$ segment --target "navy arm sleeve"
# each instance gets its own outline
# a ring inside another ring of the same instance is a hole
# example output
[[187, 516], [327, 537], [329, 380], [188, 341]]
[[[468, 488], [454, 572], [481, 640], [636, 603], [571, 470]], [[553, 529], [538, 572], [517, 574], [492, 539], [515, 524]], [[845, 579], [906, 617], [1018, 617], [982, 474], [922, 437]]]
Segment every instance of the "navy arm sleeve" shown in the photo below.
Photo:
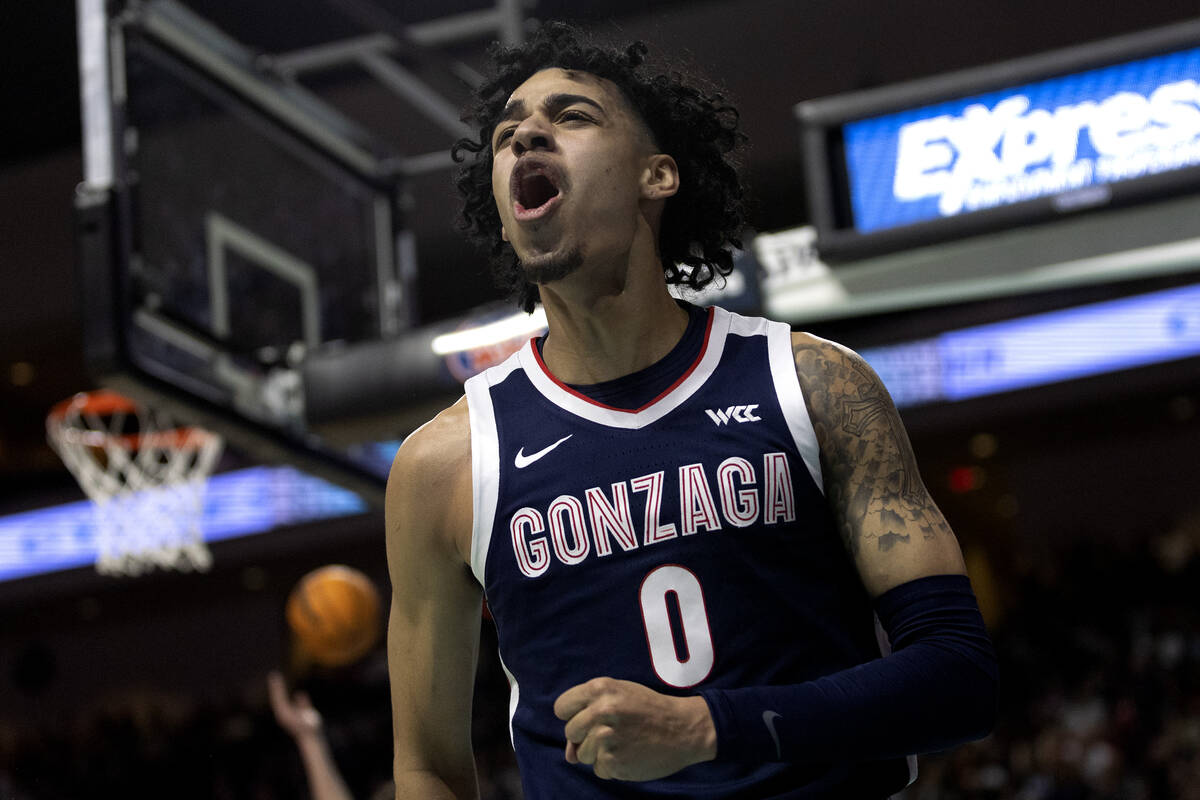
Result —
[[849, 752], [857, 761], [902, 756], [942, 750], [955, 744], [987, 735], [995, 724], [998, 670], [995, 655], [967, 576], [941, 574], [904, 583], [876, 598], [875, 609], [894, 651], [889, 655], [818, 679], [794, 685], [700, 691], [710, 708], [717, 732], [717, 759], [726, 760], [814, 762], [844, 760]]

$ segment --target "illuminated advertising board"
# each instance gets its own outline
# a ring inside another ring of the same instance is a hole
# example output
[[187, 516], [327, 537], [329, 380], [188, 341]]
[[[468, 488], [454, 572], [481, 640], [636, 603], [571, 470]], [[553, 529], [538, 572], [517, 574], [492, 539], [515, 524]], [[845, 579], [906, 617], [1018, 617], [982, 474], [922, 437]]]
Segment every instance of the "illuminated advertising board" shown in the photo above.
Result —
[[[200, 527], [204, 540], [209, 543], [268, 531], [286, 526], [365, 513], [369, 508], [357, 494], [290, 467], [259, 466], [215, 475], [206, 484]], [[89, 565], [97, 560], [99, 535], [94, 505], [86, 500], [0, 517], [0, 581]], [[394, 455], [396, 443], [381, 443], [380, 447]]]
[[801, 104], [796, 109], [804, 127], [810, 198], [822, 257], [882, 252], [1012, 225], [1047, 220], [1072, 211], [1200, 188], [1200, 22], [912, 84]]
[[1200, 356], [1200, 285], [1190, 285], [954, 330], [929, 338], [861, 350], [861, 354], [883, 379], [898, 408], [942, 402], [953, 402]]

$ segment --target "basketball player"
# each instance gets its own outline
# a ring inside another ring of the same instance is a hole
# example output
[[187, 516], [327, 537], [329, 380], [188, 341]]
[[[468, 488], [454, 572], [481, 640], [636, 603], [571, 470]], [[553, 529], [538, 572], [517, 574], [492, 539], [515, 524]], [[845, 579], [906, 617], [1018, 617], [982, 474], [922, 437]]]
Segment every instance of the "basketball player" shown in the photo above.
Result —
[[877, 375], [852, 351], [778, 324], [675, 302], [667, 284], [700, 287], [731, 269], [730, 250], [743, 223], [742, 194], [731, 159], [740, 139], [736, 113], [715, 94], [690, 87], [676, 74], [649, 74], [640, 43], [622, 51], [587, 46], [566, 26], [547, 25], [519, 50], [495, 51], [496, 76], [482, 87], [476, 114], [482, 138], [459, 142], [455, 154], [475, 153], [459, 178], [467, 230], [484, 239], [527, 310], [542, 302], [550, 333], [467, 383], [465, 397], [408, 438], [395, 460], [387, 490], [387, 543], [393, 590], [389, 636], [398, 798], [476, 798], [470, 710], [483, 588], [497, 626], [501, 659], [511, 681], [510, 730], [528, 800], [579, 798], [884, 798], [912, 779], [913, 755], [987, 734], [995, 714], [996, 663], [953, 534], [924, 487], [898, 415]]

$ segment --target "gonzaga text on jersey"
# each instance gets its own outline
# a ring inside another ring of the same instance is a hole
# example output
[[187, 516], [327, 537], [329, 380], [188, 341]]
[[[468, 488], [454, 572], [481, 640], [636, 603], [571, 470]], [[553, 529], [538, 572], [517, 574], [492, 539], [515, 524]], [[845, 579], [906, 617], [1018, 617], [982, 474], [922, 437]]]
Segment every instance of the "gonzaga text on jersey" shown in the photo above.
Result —
[[[766, 525], [795, 522], [796, 514], [791, 472], [787, 456], [780, 451], [763, 454], [761, 481], [754, 464], [742, 457], [730, 457], [721, 462], [716, 471], [715, 494], [703, 464], [697, 463], [680, 466], [677, 470], [679, 506], [677, 516], [663, 506], [665, 471], [659, 471], [612, 484], [608, 493], [600, 487], [586, 488], [582, 498], [569, 494], [559, 495], [545, 511], [525, 506], [514, 513], [509, 524], [512, 545], [520, 572], [531, 579], [546, 573], [552, 556], [565, 565], [579, 564], [590, 556], [603, 557], [613, 554], [613, 540], [625, 552], [705, 530], [718, 530], [725, 524], [744, 528], [760, 521]], [[640, 524], [635, 527], [631, 496], [642, 498]], [[671, 519], [663, 521], [664, 509]]]

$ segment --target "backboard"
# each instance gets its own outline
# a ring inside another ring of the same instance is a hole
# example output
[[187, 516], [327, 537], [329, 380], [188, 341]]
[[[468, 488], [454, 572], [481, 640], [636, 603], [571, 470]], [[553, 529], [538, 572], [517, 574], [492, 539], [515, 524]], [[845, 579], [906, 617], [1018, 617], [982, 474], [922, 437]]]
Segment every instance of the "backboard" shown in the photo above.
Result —
[[[87, 364], [102, 384], [221, 432], [230, 442], [266, 460], [289, 462], [380, 501], [387, 466], [369, 443], [399, 438], [460, 393], [462, 376], [430, 344], [440, 336], [498, 315], [487, 303], [494, 298], [474, 258], [436, 266], [438, 282], [485, 288], [460, 291], [461, 313], [421, 302], [429, 283], [417, 265], [423, 200], [442, 209], [434, 225], [452, 231], [452, 210], [427, 187], [432, 179], [449, 190], [449, 145], [470, 131], [457, 118], [473, 72], [435, 49], [454, 35], [512, 38], [520, 35], [519, 9], [507, 2], [465, 18], [369, 35], [269, 56], [233, 39], [175, 0], [120, 4], [78, 0], [86, 175], [76, 199]], [[343, 351], [368, 352], [347, 368], [388, 373], [392, 390], [386, 409], [337, 394]], [[365, 83], [375, 95], [376, 114], [365, 122], [344, 112], [339, 106], [364, 106]]]

